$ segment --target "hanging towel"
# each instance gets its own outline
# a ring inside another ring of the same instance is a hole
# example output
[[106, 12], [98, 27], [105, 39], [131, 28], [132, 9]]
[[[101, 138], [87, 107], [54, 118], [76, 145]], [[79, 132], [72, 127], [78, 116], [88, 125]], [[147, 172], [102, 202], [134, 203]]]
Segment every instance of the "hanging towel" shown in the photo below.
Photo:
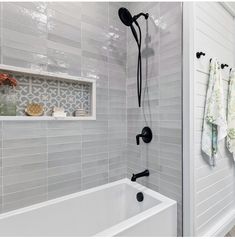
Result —
[[201, 147], [203, 152], [208, 156], [210, 166], [215, 166], [215, 162], [217, 155], [219, 142], [226, 137], [227, 133], [226, 113], [225, 112], [223, 92], [223, 86], [219, 61], [215, 58], [211, 60], [210, 67], [209, 79], [207, 91], [205, 107], [204, 116], [202, 138], [202, 143]]
[[228, 150], [233, 154], [234, 161], [235, 159], [235, 69], [232, 69], [231, 73], [230, 74], [228, 89], [228, 96], [227, 115], [228, 131], [227, 140], [227, 146]]

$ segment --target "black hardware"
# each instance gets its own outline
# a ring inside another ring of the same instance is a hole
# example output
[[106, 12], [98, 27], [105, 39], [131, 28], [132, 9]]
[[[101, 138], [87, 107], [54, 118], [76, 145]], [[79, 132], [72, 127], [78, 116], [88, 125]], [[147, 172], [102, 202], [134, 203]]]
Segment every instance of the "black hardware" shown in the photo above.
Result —
[[141, 134], [136, 135], [136, 142], [138, 146], [140, 144], [140, 140], [139, 140], [140, 138], [140, 136], [145, 143], [150, 143], [152, 139], [152, 132], [150, 128], [146, 126], [146, 127], [143, 128]]
[[145, 16], [143, 17], [147, 20], [149, 16], [149, 14], [148, 13], [144, 13], [142, 12], [138, 14], [133, 16], [133, 21], [135, 21], [141, 16]]
[[[128, 9], [121, 7], [118, 11], [118, 13], [119, 17], [123, 24], [124, 24], [130, 28], [135, 39], [137, 44], [138, 50], [137, 69], [137, 88], [138, 102], [138, 106], [141, 107], [141, 103], [142, 87], [142, 65], [141, 48], [141, 44], [142, 36], [141, 29], [137, 21], [138, 18], [142, 16], [147, 20], [149, 16], [149, 14], [147, 13], [142, 13], [142, 12], [132, 17], [132, 16]], [[139, 39], [135, 29], [134, 24], [137, 26], [139, 33]]]
[[142, 192], [139, 192], [136, 194], [136, 198], [138, 202], [142, 202], [144, 200], [144, 196]]
[[230, 66], [227, 64], [221, 64], [221, 69], [225, 69], [223, 68], [228, 67]]
[[150, 174], [148, 169], [145, 170], [145, 171], [135, 174], [132, 175], [131, 181], [136, 181], [136, 179], [142, 177], [147, 176], [148, 178], [149, 174]]
[[203, 52], [198, 52], [197, 51], [196, 56], [198, 59], [202, 56], [205, 56], [205, 53]]
[[[227, 64], [221, 64], [221, 69], [225, 69], [223, 68], [228, 67], [230, 66]], [[212, 60], [212, 58], [210, 58], [210, 63]], [[230, 70], [231, 72], [231, 69]]]

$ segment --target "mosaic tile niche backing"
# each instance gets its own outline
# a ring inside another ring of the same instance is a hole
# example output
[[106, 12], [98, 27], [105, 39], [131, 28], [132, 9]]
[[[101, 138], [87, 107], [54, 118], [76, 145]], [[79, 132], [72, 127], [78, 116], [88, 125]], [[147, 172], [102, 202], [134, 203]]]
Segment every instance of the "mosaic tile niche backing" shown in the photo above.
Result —
[[25, 110], [26, 106], [30, 103], [41, 103], [44, 107], [44, 115], [51, 116], [53, 107], [63, 107], [68, 116], [74, 116], [75, 110], [80, 109], [84, 109], [87, 116], [91, 115], [91, 100], [92, 88], [90, 83], [84, 83], [73, 81], [64, 80], [38, 76], [34, 76], [26, 74], [16, 73], [10, 73], [10, 75], [18, 80], [18, 85], [16, 89], [17, 99], [17, 115], [21, 116], [25, 115]]

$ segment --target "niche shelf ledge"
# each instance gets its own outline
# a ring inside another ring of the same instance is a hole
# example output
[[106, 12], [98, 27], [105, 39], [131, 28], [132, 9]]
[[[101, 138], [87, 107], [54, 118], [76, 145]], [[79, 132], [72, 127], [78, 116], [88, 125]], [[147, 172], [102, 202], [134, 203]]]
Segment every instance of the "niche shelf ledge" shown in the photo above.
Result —
[[65, 121], [86, 120], [96, 120], [96, 117], [94, 116], [75, 117], [62, 117], [44, 116], [0, 116], [0, 121], [45, 121], [56, 120]]
[[18, 121], [16, 120], [26, 121], [30, 120], [34, 121], [38, 121], [55, 120], [69, 121], [74, 120], [96, 120], [96, 81], [97, 80], [84, 77], [77, 77], [62, 73], [52, 73], [44, 71], [31, 69], [0, 64], [0, 71], [6, 71], [29, 75], [34, 76], [36, 76], [53, 80], [58, 80], [71, 81], [90, 84], [91, 86], [91, 115], [78, 117], [74, 117], [70, 116], [66, 117], [41, 116], [36, 117], [30, 116], [0, 116], [0, 121]]

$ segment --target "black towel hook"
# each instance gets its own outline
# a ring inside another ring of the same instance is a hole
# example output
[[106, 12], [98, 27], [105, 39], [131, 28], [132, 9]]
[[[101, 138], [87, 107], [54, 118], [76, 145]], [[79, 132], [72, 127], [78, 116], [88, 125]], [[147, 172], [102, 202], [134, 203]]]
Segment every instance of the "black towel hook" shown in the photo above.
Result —
[[223, 68], [228, 67], [230, 66], [227, 64], [221, 64], [221, 69], [225, 69]]
[[202, 56], [205, 56], [205, 53], [203, 52], [196, 52], [196, 56], [198, 59]]

